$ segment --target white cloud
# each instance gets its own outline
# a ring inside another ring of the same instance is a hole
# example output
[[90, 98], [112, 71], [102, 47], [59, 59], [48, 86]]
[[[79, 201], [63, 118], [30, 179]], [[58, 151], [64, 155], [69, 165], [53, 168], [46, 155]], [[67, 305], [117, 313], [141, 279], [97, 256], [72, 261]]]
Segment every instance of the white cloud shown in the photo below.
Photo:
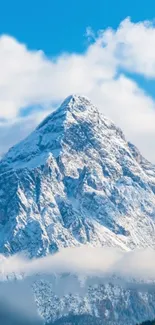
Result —
[[155, 136], [155, 104], [154, 100], [150, 97], [142, 90], [138, 86], [134, 81], [128, 78], [121, 74], [117, 80], [109, 80], [95, 89], [91, 94], [93, 100], [103, 113], [107, 116], [111, 117], [115, 122], [115, 123], [121, 127], [125, 134], [127, 139], [137, 145], [146, 158], [150, 159], [151, 161], [155, 161], [155, 146], [154, 142]]
[[[92, 38], [93, 43], [89, 44], [84, 54], [62, 54], [55, 58], [47, 58], [42, 51], [31, 51], [11, 37], [5, 35], [0, 37], [0, 120], [7, 119], [0, 124], [1, 137], [0, 150], [2, 154], [10, 146], [25, 136], [38, 122], [41, 113], [46, 114], [47, 107], [53, 107], [59, 104], [64, 98], [72, 93], [76, 93], [88, 96], [100, 109], [103, 113], [115, 121], [123, 130], [129, 140], [135, 143], [150, 160], [155, 161], [155, 127], [155, 101], [139, 87], [134, 80], [128, 78], [125, 74], [125, 70], [141, 74], [145, 77], [155, 78], [155, 28], [153, 24], [146, 22], [141, 22], [136, 24], [127, 19], [121, 23], [117, 30], [108, 29], [104, 31], [100, 31], [96, 37], [89, 27], [87, 31], [87, 36]], [[38, 114], [33, 112], [24, 118], [19, 117], [22, 113], [23, 108], [39, 104], [42, 108], [42, 112]], [[119, 74], [120, 68], [124, 70], [124, 74]]]
[[[100, 49], [97, 44], [89, 47], [87, 52], [83, 55], [70, 54], [63, 54], [55, 60], [48, 60], [41, 51], [35, 52], [28, 51], [25, 46], [19, 43], [13, 38], [6, 36], [2, 36], [0, 39], [0, 101], [0, 118], [6, 118], [10, 119], [16, 117], [22, 108], [29, 105], [47, 103], [60, 101], [73, 92], [81, 92], [90, 93], [95, 83], [102, 78], [105, 79], [113, 76], [113, 70], [109, 61], [110, 58], [104, 57], [103, 48]], [[103, 65], [102, 72], [100, 69], [106, 58], [107, 63]]]
[[155, 77], [155, 25], [151, 22], [147, 21], [136, 23], [132, 23], [129, 18], [121, 23], [119, 27], [116, 31], [110, 29], [106, 32], [100, 32], [100, 41], [107, 46], [113, 48], [114, 55], [117, 57], [120, 66], [125, 68], [128, 70], [139, 73], [145, 76], [153, 78]]
[[76, 275], [80, 277], [99, 276], [107, 281], [112, 280], [114, 274], [124, 281], [129, 282], [132, 280], [137, 280], [137, 282], [143, 280], [143, 283], [150, 283], [154, 284], [155, 278], [155, 251], [149, 248], [132, 250], [133, 251], [123, 251], [117, 248], [111, 247], [93, 247], [86, 245], [79, 247], [62, 248], [58, 253], [35, 259], [28, 259], [21, 255], [17, 255], [6, 257], [0, 254], [0, 281], [6, 280], [8, 276], [10, 278], [15, 274], [20, 279], [22, 274], [25, 277], [40, 275], [56, 275], [69, 274]]

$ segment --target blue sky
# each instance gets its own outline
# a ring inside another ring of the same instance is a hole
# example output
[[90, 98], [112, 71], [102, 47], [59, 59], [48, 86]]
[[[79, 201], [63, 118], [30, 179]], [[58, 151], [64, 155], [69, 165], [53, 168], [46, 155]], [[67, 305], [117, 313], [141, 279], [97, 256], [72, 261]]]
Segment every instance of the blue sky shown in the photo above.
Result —
[[133, 22], [135, 22], [154, 19], [155, 13], [155, 4], [154, 0], [116, 0], [43, 0], [29, 0], [25, 1], [17, 0], [7, 0], [1, 1], [0, 8], [0, 33], [2, 34], [6, 33], [15, 37], [21, 42], [26, 43], [30, 49], [41, 49], [48, 55], [56, 55], [61, 52], [65, 51], [74, 52], [72, 51], [81, 52], [86, 48], [86, 42], [84, 35], [87, 27], [90, 26], [95, 31], [109, 27], [117, 28], [121, 21], [130, 16]]
[[[54, 57], [64, 52], [73, 52], [80, 53], [86, 50], [88, 42], [85, 36], [86, 29], [90, 26], [94, 32], [109, 27], [117, 29], [121, 21], [123, 21], [126, 17], [130, 17], [133, 22], [148, 20], [154, 20], [155, 4], [154, 0], [147, 0], [147, 6], [145, 0], [130, 0], [125, 1], [121, 0], [70, 0], [60, 0], [56, 1], [50, 0], [28, 0], [23, 2], [19, 0], [6, 0], [1, 3], [0, 8], [0, 34], [6, 34], [11, 35], [16, 38], [19, 42], [25, 43], [30, 50], [43, 50], [46, 55]], [[138, 81], [142, 88], [147, 90], [150, 95], [154, 97], [154, 82], [145, 79], [135, 75], [134, 78]]]
[[99, 109], [103, 114], [107, 116], [120, 126], [129, 140], [138, 146], [144, 155], [150, 160], [155, 162], [155, 91], [155, 2], [151, 0], [146, 1], [134, 0], [107, 0], [82, 0], [59, 0], [55, 1], [49, 0], [29, 0], [25, 1], [17, 0], [6, 0], [0, 3], [0, 131], [1, 135], [0, 154], [6, 152], [8, 148], [23, 138], [36, 127], [41, 120], [61, 103], [70, 93], [76, 93], [87, 96]]

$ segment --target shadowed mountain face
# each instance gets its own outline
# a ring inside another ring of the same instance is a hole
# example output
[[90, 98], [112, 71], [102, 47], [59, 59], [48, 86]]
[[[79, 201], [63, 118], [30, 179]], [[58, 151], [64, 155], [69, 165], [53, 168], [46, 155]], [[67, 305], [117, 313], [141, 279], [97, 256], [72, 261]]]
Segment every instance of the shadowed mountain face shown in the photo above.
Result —
[[147, 321], [140, 324], [141, 325], [155, 325], [155, 321]]
[[[42, 122], [34, 132], [23, 141], [9, 150], [0, 162], [0, 253], [7, 254], [13, 254], [25, 250], [31, 258], [54, 253], [62, 247], [77, 246], [87, 244], [94, 246], [115, 246], [127, 251], [136, 247], [140, 248], [148, 247], [155, 248], [155, 167], [141, 156], [137, 148], [126, 140], [121, 130], [112, 122], [100, 114], [87, 98], [75, 95], [66, 99], [62, 105]], [[82, 317], [98, 317], [97, 321], [103, 321], [107, 325], [116, 324], [125, 325], [139, 323], [144, 319], [152, 319], [155, 315], [155, 298], [153, 293], [147, 294], [126, 291], [121, 288], [116, 288], [110, 285], [102, 288], [91, 289], [85, 297], [73, 296], [64, 297], [60, 299], [53, 294], [50, 283], [35, 283], [34, 290], [38, 308], [45, 320], [56, 322], [58, 318], [66, 322], [71, 321], [62, 317], [86, 315]]]
[[[96, 318], [98, 317], [93, 317], [88, 315], [85, 315], [81, 316], [75, 316], [65, 317], [53, 323], [49, 323], [49, 325], [104, 325], [104, 321], [101, 321], [103, 320]], [[140, 324], [136, 324], [139, 325], [155, 325], [155, 321], [147, 321]], [[115, 323], [118, 324], [120, 323]]]
[[58, 320], [53, 323], [54, 322], [48, 324], [50, 325], [103, 325], [103, 322], [99, 318], [88, 315], [74, 315], [72, 316], [64, 317]]

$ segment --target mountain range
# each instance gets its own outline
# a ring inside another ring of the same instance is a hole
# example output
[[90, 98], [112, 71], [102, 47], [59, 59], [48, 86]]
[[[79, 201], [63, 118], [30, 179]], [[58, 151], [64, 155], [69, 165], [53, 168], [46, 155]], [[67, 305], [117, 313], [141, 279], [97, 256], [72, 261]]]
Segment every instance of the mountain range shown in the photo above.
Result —
[[[56, 253], [62, 248], [79, 246], [83, 245], [117, 247], [122, 250], [129, 251], [135, 248], [155, 248], [155, 166], [145, 159], [134, 145], [127, 141], [122, 131], [111, 121], [102, 115], [98, 110], [87, 98], [73, 94], [65, 100], [60, 107], [50, 115], [24, 140], [10, 149], [0, 161], [0, 253], [8, 256], [25, 251], [30, 258], [38, 257]], [[112, 325], [125, 323], [131, 325], [155, 317], [155, 293], [137, 292], [108, 284], [90, 289], [84, 297], [70, 295], [59, 298], [53, 294], [50, 282], [38, 280], [34, 283], [33, 288], [39, 312], [45, 320], [57, 324], [70, 324], [65, 317], [89, 317], [94, 323], [93, 316], [97, 319], [98, 324]]]

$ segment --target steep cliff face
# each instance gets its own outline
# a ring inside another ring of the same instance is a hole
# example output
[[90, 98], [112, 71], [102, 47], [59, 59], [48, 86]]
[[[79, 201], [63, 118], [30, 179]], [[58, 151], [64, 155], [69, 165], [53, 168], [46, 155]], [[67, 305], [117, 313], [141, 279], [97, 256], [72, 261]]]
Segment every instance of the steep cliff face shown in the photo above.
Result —
[[[121, 130], [98, 112], [97, 108], [92, 105], [88, 99], [75, 95], [66, 99], [60, 107], [43, 121], [34, 132], [23, 141], [9, 150], [0, 162], [0, 253], [7, 254], [13, 254], [25, 250], [32, 258], [56, 252], [62, 247], [75, 246], [86, 244], [94, 246], [115, 246], [127, 251], [136, 247], [155, 247], [155, 167], [141, 156], [137, 148], [127, 142]], [[146, 319], [155, 316], [154, 295], [146, 295], [125, 291], [121, 288], [105, 287], [96, 289], [84, 297], [64, 297], [60, 300], [53, 295], [50, 284], [37, 282], [34, 291], [39, 310], [46, 319], [56, 321], [57, 317], [62, 317], [72, 313], [77, 314], [90, 315], [105, 320], [106, 324], [113, 324], [121, 316], [123, 320], [121, 324], [126, 323], [130, 313], [130, 325], [139, 320], [143, 320], [141, 306], [145, 301], [146, 309], [145, 313]], [[134, 304], [137, 304], [138, 314], [134, 308]], [[120, 313], [120, 304], [124, 307]], [[152, 300], [151, 307], [148, 306]]]

